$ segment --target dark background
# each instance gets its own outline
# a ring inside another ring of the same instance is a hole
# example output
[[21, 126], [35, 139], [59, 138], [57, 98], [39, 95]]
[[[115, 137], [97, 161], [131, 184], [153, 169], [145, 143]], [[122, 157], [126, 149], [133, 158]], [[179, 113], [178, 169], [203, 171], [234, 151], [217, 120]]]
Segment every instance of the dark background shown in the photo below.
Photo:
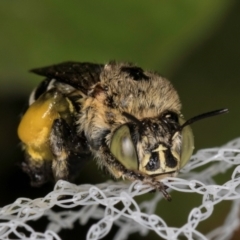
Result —
[[[157, 71], [171, 80], [178, 91], [183, 105], [183, 113], [186, 118], [208, 111], [224, 107], [228, 107], [231, 113], [203, 121], [193, 125], [196, 149], [219, 146], [239, 136], [239, 125], [240, 115], [239, 110], [240, 70], [239, 66], [240, 58], [240, 2], [228, 0], [223, 1], [211, 0], [193, 1], [189, 0], [181, 1], [109, 1], [94, 1], [88, 2], [55, 0], [51, 1], [13, 1], [0, 2], [0, 114], [0, 147], [1, 153], [0, 186], [1, 195], [0, 206], [9, 204], [19, 197], [28, 197], [33, 198], [43, 196], [52, 189], [50, 183], [39, 189], [32, 189], [29, 185], [28, 177], [20, 171], [17, 165], [23, 158], [16, 132], [21, 113], [27, 103], [28, 95], [41, 79], [28, 73], [29, 69], [70, 60], [104, 63], [111, 59], [133, 62], [144, 68]], [[200, 198], [192, 194], [179, 194], [173, 193], [173, 203], [161, 202], [157, 213], [164, 217], [170, 226], [181, 226], [186, 220], [191, 208], [200, 204]], [[205, 233], [223, 223], [226, 212], [230, 205], [226, 203], [216, 207], [216, 214], [207, 222], [200, 225], [199, 229]], [[97, 174], [95, 164], [91, 163], [82, 174], [80, 181], [94, 183], [105, 181], [101, 173]], [[84, 229], [78, 227], [78, 232], [74, 232], [76, 240], [80, 236], [85, 236], [89, 226]], [[64, 231], [62, 238], [67, 239], [74, 231]], [[190, 203], [186, 205], [186, 196]]]

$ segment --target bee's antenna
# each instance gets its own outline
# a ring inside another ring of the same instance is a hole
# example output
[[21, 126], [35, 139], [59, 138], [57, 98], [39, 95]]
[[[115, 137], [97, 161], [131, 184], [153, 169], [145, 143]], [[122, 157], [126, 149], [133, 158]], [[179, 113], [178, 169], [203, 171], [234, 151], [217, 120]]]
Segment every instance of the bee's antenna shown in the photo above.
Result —
[[186, 126], [191, 124], [199, 120], [210, 117], [226, 113], [230, 112], [229, 111], [229, 110], [225, 108], [226, 109], [221, 109], [205, 113], [199, 115], [192, 118], [191, 118], [184, 123], [180, 128], [181, 128], [181, 130]]
[[141, 121], [131, 114], [126, 112], [123, 112], [122, 115], [131, 120], [139, 125], [141, 124]]

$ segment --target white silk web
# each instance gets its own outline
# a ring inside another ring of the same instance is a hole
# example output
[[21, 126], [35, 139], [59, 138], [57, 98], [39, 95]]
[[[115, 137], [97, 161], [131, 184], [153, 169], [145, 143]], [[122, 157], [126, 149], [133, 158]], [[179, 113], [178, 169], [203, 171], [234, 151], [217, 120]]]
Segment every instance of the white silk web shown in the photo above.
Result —
[[[221, 147], [200, 150], [194, 155], [186, 166], [181, 171], [179, 178], [168, 178], [163, 180], [164, 184], [171, 190], [187, 193], [194, 192], [200, 195], [202, 200], [201, 204], [190, 211], [187, 222], [180, 227], [176, 227], [168, 226], [161, 216], [155, 215], [155, 210], [157, 205], [161, 204], [162, 194], [158, 193], [153, 195], [153, 199], [139, 203], [135, 202], [135, 197], [146, 193], [152, 190], [152, 188], [139, 182], [131, 183], [133, 184], [108, 182], [96, 185], [89, 185], [87, 184], [78, 186], [64, 181], [58, 181], [55, 186], [54, 190], [43, 198], [34, 199], [20, 198], [13, 203], [0, 209], [0, 239], [32, 239], [60, 240], [58, 233], [63, 229], [72, 228], [75, 222], [79, 220], [79, 224], [84, 225], [91, 219], [95, 219], [96, 223], [89, 228], [86, 239], [91, 240], [101, 239], [108, 234], [114, 224], [119, 228], [113, 240], [120, 240], [127, 239], [129, 235], [136, 232], [143, 236], [147, 235], [150, 230], [156, 232], [162, 239], [173, 240], [183, 236], [187, 239], [194, 239], [205, 240], [209, 239], [226, 240], [231, 238], [234, 232], [240, 224], [240, 137]], [[198, 229], [199, 224], [211, 216], [216, 205], [225, 200], [231, 201], [232, 205], [223, 225], [206, 234], [201, 233]], [[32, 220], [36, 220], [44, 216], [48, 219], [49, 223], [45, 232], [36, 232], [29, 224]], [[223, 174], [232, 167], [233, 170], [230, 179], [223, 184], [218, 185], [213, 178], [219, 174]], [[62, 208], [62, 211], [55, 212], [52, 206], [58, 206]], [[207, 164], [207, 166], [196, 172], [195, 173], [194, 169]], [[80, 210], [72, 209], [77, 206], [83, 206]], [[176, 213], [171, 212], [175, 218]]]

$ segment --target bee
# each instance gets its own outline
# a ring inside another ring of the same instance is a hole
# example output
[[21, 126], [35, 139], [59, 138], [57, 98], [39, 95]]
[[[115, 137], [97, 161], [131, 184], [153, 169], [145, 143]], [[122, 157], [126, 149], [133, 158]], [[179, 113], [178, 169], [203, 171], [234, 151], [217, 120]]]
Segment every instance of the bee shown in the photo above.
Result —
[[130, 63], [112, 61], [104, 65], [91, 63], [68, 62], [31, 70], [33, 73], [46, 77], [31, 94], [29, 100], [29, 107], [23, 116], [18, 128], [18, 135], [25, 153], [25, 159], [21, 167], [30, 177], [32, 186], [39, 186], [48, 181], [62, 179], [73, 181], [86, 161], [94, 158], [100, 168], [105, 168], [115, 179], [139, 180], [150, 185], [155, 189], [161, 191], [166, 199], [171, 199], [164, 185], [160, 180], [166, 177], [175, 177], [179, 171], [189, 160], [194, 148], [193, 136], [190, 124], [198, 120], [227, 112], [226, 108], [202, 114], [185, 121], [181, 112], [181, 105], [178, 94], [170, 82], [155, 72], [145, 71], [141, 68]]

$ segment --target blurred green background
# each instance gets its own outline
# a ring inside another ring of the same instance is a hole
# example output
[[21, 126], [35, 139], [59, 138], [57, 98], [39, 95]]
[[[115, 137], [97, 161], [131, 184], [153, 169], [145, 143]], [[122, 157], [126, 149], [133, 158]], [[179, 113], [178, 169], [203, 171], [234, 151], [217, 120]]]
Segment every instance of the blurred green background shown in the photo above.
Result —
[[[109, 60], [128, 61], [133, 62], [146, 69], [155, 70], [171, 80], [178, 91], [183, 105], [183, 113], [186, 118], [208, 111], [228, 106], [230, 113], [223, 116], [205, 120], [193, 125], [196, 149], [217, 146], [221, 145], [239, 136], [239, 122], [240, 118], [239, 107], [240, 77], [240, 2], [231, 0], [195, 0], [171, 1], [155, 0], [149, 1], [137, 0], [129, 1], [125, 0], [119, 1], [65, 1], [61, 0], [19, 1], [0, 1], [0, 109], [1, 113], [0, 124], [0, 147], [1, 153], [0, 186], [1, 193], [0, 206], [9, 204], [19, 197], [38, 197], [43, 196], [53, 188], [49, 183], [38, 190], [30, 188], [27, 176], [21, 172], [17, 165], [23, 158], [16, 132], [21, 113], [27, 103], [28, 95], [41, 79], [28, 73], [29, 69], [70, 60], [104, 63]], [[192, 194], [179, 194], [173, 193], [173, 203], [161, 202], [157, 211], [167, 222], [171, 226], [181, 226], [186, 220], [191, 208], [200, 204], [200, 198]], [[217, 207], [217, 213], [206, 223], [200, 224], [200, 230], [206, 232], [222, 223], [224, 219], [224, 214], [229, 205]], [[81, 181], [94, 183], [104, 181], [102, 174], [96, 175], [95, 163], [91, 163], [82, 174]], [[70, 234], [75, 234], [70, 239], [78, 239], [86, 234], [88, 227], [81, 228], [76, 224], [78, 231], [64, 231], [60, 236], [64, 239], [69, 239]], [[107, 239], [111, 239], [114, 234], [113, 230]], [[190, 203], [186, 205], [186, 195]], [[135, 234], [131, 239], [135, 236], [139, 240], [139, 235]], [[152, 233], [152, 237], [157, 236]]]

